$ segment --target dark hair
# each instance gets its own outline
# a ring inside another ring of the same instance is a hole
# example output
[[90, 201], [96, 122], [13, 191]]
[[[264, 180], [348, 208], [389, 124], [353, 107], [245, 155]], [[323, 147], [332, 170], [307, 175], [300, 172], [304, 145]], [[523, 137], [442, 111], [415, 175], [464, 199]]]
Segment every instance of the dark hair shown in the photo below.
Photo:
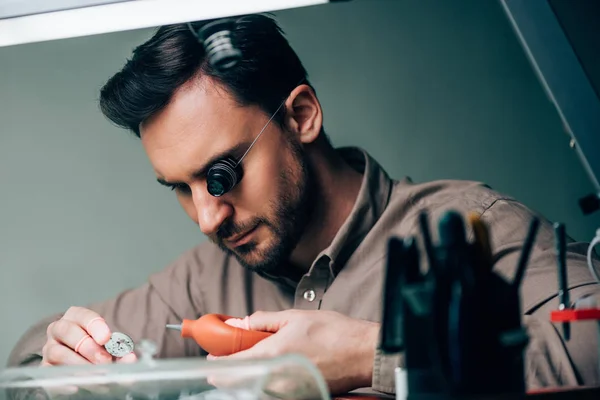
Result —
[[[307, 73], [298, 57], [287, 41], [282, 30], [274, 19], [266, 15], [256, 14], [237, 17], [231, 35], [233, 43], [242, 52], [242, 58], [236, 66], [223, 72], [214, 68], [207, 60], [204, 48], [187, 24], [179, 24], [160, 27], [148, 41], [134, 49], [132, 58], [128, 60], [122, 70], [111, 77], [101, 90], [100, 107], [104, 115], [118, 126], [131, 130], [139, 137], [139, 125], [168, 104], [175, 91], [182, 85], [199, 74], [210, 77], [223, 86], [240, 105], [257, 105], [268, 114], [272, 114], [286, 97], [302, 79], [308, 84]], [[210, 20], [191, 24], [196, 31]], [[282, 124], [283, 114], [279, 112], [274, 121]]]

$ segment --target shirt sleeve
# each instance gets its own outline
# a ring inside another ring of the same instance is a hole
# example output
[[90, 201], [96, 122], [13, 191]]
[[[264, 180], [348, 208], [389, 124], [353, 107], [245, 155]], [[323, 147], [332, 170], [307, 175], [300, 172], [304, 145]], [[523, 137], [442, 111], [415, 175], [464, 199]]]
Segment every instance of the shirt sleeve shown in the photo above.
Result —
[[403, 353], [395, 353], [385, 354], [379, 347], [376, 351], [373, 370], [372, 383], [372, 389], [379, 392], [391, 394], [396, 393], [395, 372], [396, 367], [403, 367]]
[[[119, 331], [128, 335], [137, 343], [144, 339], [154, 342], [158, 348], [157, 358], [167, 358], [202, 355], [200, 348], [192, 341], [181, 338], [178, 332], [166, 329], [164, 325], [180, 323], [182, 319], [193, 319], [202, 315], [203, 311], [201, 294], [197, 284], [201, 268], [194, 260], [190, 253], [186, 253], [166, 269], [150, 277], [149, 282], [137, 288], [124, 291], [113, 299], [85, 306], [103, 317], [112, 331]], [[63, 314], [55, 314], [36, 323], [25, 332], [11, 352], [8, 362], [9, 367], [40, 364], [42, 357], [42, 350], [47, 338], [46, 330], [50, 323], [61, 318]]]

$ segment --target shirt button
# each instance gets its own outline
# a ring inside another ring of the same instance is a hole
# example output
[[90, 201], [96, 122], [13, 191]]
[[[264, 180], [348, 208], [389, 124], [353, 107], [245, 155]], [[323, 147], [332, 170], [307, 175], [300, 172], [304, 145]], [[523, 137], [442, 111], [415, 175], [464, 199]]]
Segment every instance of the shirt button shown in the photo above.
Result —
[[303, 293], [303, 295], [304, 299], [310, 302], [314, 301], [314, 300], [316, 296], [315, 291], [311, 289], [307, 290]]

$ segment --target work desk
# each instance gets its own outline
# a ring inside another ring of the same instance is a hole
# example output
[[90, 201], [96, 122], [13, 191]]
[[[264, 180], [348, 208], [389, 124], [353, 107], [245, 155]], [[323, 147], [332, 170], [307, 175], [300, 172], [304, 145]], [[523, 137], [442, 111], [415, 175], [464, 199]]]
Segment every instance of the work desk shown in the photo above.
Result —
[[[405, 400], [465, 400], [469, 399], [486, 400], [565, 400], [600, 400], [600, 387], [593, 387], [591, 388], [575, 388], [553, 389], [542, 390], [529, 393], [523, 396], [513, 395], [506, 395], [486, 397], [459, 397], [455, 398], [442, 396], [410, 396]], [[380, 400], [395, 399], [395, 397], [383, 394], [379, 395], [347, 394], [333, 397], [333, 400]]]

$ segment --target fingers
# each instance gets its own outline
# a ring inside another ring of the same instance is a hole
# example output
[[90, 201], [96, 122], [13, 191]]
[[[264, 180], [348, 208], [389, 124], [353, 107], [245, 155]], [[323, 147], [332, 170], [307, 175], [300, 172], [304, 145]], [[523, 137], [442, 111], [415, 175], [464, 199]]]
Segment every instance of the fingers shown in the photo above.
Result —
[[86, 365], [91, 363], [73, 350], [54, 340], [49, 340], [43, 348], [42, 353], [43, 358], [42, 365], [45, 366], [69, 364], [70, 365]]
[[117, 359], [116, 363], [123, 364], [130, 364], [135, 363], [139, 360], [138, 359], [135, 353], [130, 353], [121, 358]]
[[246, 318], [248, 319], [248, 325], [249, 329], [270, 332], [276, 332], [284, 326], [288, 322], [288, 318], [292, 310], [287, 311], [273, 312], [268, 312], [258, 311]]
[[80, 307], [72, 307], [64, 314], [63, 319], [74, 322], [82, 328], [94, 339], [96, 343], [103, 346], [110, 340], [111, 332], [108, 326], [102, 317], [94, 311]]
[[51, 324], [48, 329], [49, 337], [59, 344], [65, 346], [84, 357], [89, 362], [97, 364], [110, 363], [113, 357], [101, 346], [80, 326], [74, 322], [62, 319]]

